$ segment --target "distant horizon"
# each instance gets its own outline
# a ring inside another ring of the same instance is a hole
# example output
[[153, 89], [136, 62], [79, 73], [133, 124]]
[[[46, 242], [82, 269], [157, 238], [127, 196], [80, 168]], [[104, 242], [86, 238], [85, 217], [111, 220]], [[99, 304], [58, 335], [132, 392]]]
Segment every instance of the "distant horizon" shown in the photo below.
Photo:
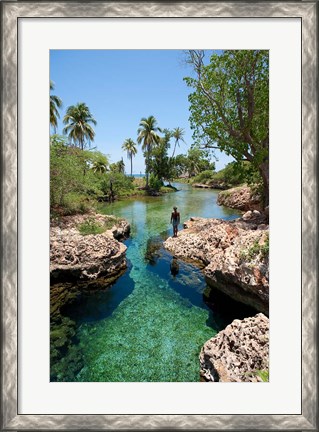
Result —
[[[124, 141], [129, 137], [136, 143], [137, 131], [141, 118], [153, 115], [157, 119], [159, 127], [172, 129], [179, 127], [185, 130], [185, 145], [182, 141], [175, 154], [185, 154], [193, 142], [189, 121], [189, 107], [188, 96], [191, 91], [183, 80], [184, 77], [191, 75], [192, 71], [185, 63], [183, 50], [50, 50], [50, 78], [53, 82], [55, 87], [51, 93], [60, 97], [63, 103], [57, 128], [56, 133], [62, 135], [63, 125], [62, 120], [68, 106], [81, 102], [86, 103], [97, 122], [95, 139], [91, 146], [109, 157], [111, 163], [117, 162], [123, 158], [126, 173], [130, 174], [130, 163], [121, 147]], [[145, 171], [145, 164], [141, 146], [137, 145], [138, 152], [133, 161], [133, 169], [137, 174]], [[219, 151], [215, 151], [216, 159], [212, 157], [218, 171], [233, 159]], [[171, 147], [168, 154], [172, 153]]]

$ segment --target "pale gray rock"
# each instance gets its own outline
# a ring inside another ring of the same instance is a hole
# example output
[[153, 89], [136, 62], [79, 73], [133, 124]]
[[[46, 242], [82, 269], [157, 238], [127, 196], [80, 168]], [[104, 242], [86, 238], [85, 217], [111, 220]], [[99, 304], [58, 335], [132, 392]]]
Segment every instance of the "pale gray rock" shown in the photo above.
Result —
[[253, 317], [246, 318], [242, 320], [235, 320], [223, 330], [204, 344], [200, 353], [200, 376], [203, 381], [224, 382], [258, 382], [263, 381], [261, 375], [267, 376], [269, 365], [269, 320], [264, 314], [260, 313]]
[[218, 289], [234, 299], [250, 306], [267, 315], [269, 306], [269, 269], [268, 258], [269, 232], [268, 225], [263, 224], [261, 228], [253, 222], [247, 222], [242, 219], [231, 221], [226, 221], [219, 219], [192, 218], [184, 223], [184, 230], [179, 232], [177, 238], [168, 238], [163, 245], [177, 257], [188, 259], [201, 263], [205, 267], [204, 272], [208, 285]]
[[[129, 231], [129, 224], [123, 220], [118, 220], [111, 216], [89, 214], [87, 215], [64, 216], [56, 220], [52, 221], [50, 231], [50, 272], [51, 282], [55, 283], [60, 281], [83, 280], [94, 280], [103, 277], [111, 277], [122, 271], [126, 266], [126, 259], [125, 254], [127, 247], [123, 244], [114, 238], [122, 238], [128, 235]], [[101, 226], [106, 224], [107, 230], [100, 234], [81, 235], [79, 231], [79, 226], [89, 220]]]
[[262, 209], [262, 202], [261, 195], [253, 190], [250, 186], [239, 186], [219, 192], [217, 202], [220, 205], [244, 211], [254, 210], [258, 210], [258, 211]]

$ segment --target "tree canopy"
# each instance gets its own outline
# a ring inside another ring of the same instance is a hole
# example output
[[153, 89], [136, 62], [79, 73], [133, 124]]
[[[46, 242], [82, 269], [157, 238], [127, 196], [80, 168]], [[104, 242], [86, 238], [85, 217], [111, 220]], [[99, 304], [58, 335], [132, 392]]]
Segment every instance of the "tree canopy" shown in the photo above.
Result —
[[68, 107], [65, 115], [62, 122], [66, 125], [63, 130], [64, 134], [68, 135], [70, 141], [83, 150], [88, 145], [93, 141], [95, 136], [95, 132], [91, 125], [91, 124], [96, 125], [97, 123], [93, 117], [88, 107], [85, 103], [81, 102], [79, 103]]
[[176, 146], [179, 146], [179, 142], [182, 141], [185, 143], [184, 138], [185, 130], [179, 127], [175, 127], [172, 132], [172, 136], [175, 140], [174, 147], [172, 155], [173, 158], [175, 153], [176, 149]]
[[190, 50], [188, 54], [188, 61], [193, 67], [196, 76], [185, 78], [187, 84], [195, 90], [189, 97], [191, 126], [194, 131], [193, 136], [196, 142], [205, 147], [219, 149], [232, 157], [239, 162], [246, 160], [252, 163], [259, 171], [263, 181], [264, 203], [268, 206], [269, 192], [269, 55], [267, 50], [231, 50], [212, 55], [209, 64], [205, 65], [204, 60], [205, 52]]
[[[54, 129], [55, 132], [57, 127], [58, 118], [60, 118], [59, 110], [62, 106], [62, 101], [58, 96], [50, 94], [50, 124]], [[53, 81], [50, 80], [50, 91], [53, 91], [55, 88]]]
[[160, 140], [160, 136], [157, 133], [162, 131], [157, 125], [157, 121], [154, 116], [150, 116], [147, 118], [142, 118], [139, 125], [138, 131], [137, 142], [142, 145], [142, 149], [145, 155], [146, 175], [146, 186], [148, 189], [149, 160], [151, 150], [154, 145], [158, 144]]
[[134, 157], [137, 153], [137, 150], [135, 142], [130, 138], [129, 138], [125, 140], [122, 146], [122, 149], [127, 152], [127, 156], [131, 163], [131, 177], [133, 174], [133, 155]]

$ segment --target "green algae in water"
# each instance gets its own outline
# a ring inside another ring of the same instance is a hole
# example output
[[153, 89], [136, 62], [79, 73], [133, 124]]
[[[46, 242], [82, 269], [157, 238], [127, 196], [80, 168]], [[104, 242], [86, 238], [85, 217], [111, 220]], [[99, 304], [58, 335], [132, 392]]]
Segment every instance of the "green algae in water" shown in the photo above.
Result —
[[218, 320], [204, 302], [203, 295], [206, 285], [201, 271], [193, 265], [179, 261], [179, 272], [173, 276], [170, 270], [170, 264], [173, 257], [161, 248], [161, 242], [171, 234], [169, 225], [170, 213], [173, 205], [178, 205], [183, 221], [192, 216], [233, 218], [238, 217], [238, 213], [221, 208], [216, 203], [217, 193], [210, 191], [195, 191], [184, 185], [182, 191], [155, 198], [146, 197], [135, 200], [128, 200], [101, 207], [100, 212], [126, 218], [130, 222], [132, 237], [127, 243], [127, 257], [130, 263], [130, 267], [126, 274], [120, 277], [112, 287], [109, 299], [93, 294], [88, 300], [89, 305], [82, 305], [81, 310], [73, 312], [72, 319], [77, 320], [76, 343], [71, 344], [69, 352], [60, 361], [61, 368], [54, 365], [59, 371], [56, 379], [60, 381], [70, 380], [68, 372], [68, 356], [70, 355], [70, 368], [76, 351], [81, 358], [82, 369], [74, 373], [72, 381], [90, 382], [199, 382], [199, 352], [204, 343], [230, 322], [229, 317], [221, 315]]
[[83, 324], [79, 330], [81, 334], [81, 349], [85, 348], [86, 365], [78, 375], [77, 380], [84, 381], [117, 381], [134, 382], [145, 381], [149, 382], [166, 381], [199, 381], [199, 373], [198, 354], [203, 343], [213, 335], [212, 329], [205, 324], [208, 319], [209, 311], [192, 305], [189, 301], [182, 298], [158, 277], [153, 276], [153, 286], [149, 285], [144, 272], [137, 272], [140, 279], [135, 286], [134, 293], [124, 300], [109, 319], [100, 322], [93, 325]]

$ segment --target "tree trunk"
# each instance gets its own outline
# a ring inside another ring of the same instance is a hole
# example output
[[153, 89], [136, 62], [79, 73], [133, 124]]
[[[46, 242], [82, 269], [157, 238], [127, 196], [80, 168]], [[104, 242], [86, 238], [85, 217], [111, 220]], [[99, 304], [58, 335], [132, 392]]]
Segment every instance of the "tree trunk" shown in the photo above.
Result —
[[132, 154], [131, 156], [131, 178], [132, 176]]
[[145, 166], [146, 165], [145, 173], [146, 175], [146, 189], [149, 189], [149, 171], [148, 173], [149, 165], [149, 150], [147, 150], [146, 162]]
[[269, 161], [267, 160], [260, 165], [259, 169], [263, 182], [263, 208], [266, 208], [268, 205], [269, 207]]

